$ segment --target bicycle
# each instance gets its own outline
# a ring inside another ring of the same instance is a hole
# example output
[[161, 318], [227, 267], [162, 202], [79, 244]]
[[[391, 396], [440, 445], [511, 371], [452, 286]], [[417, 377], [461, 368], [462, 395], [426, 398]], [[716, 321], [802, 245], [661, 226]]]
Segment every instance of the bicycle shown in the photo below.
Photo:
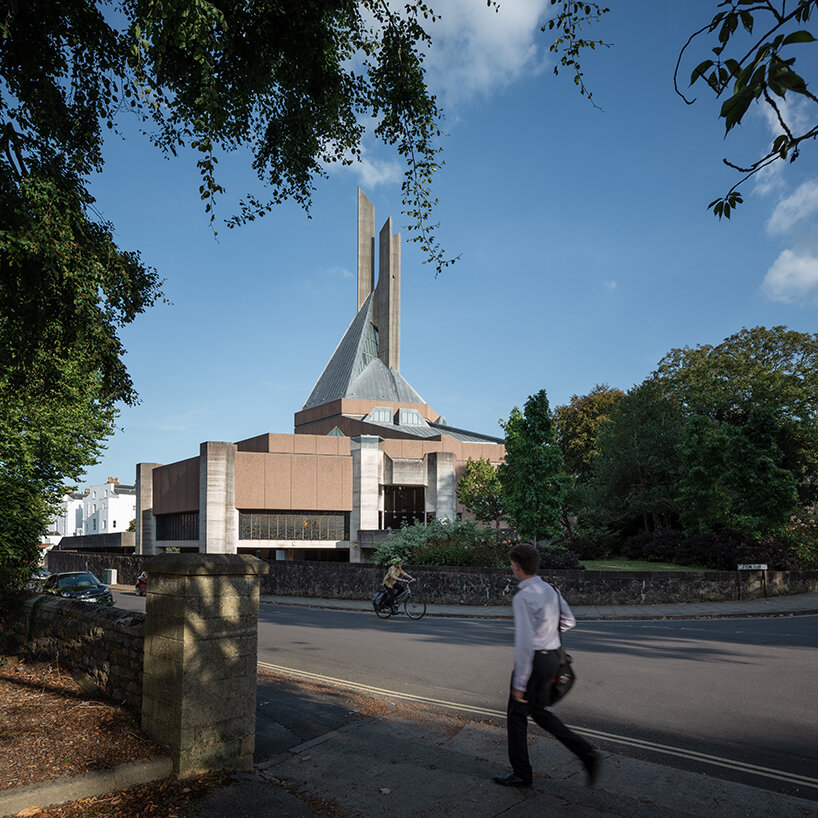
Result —
[[394, 602], [390, 604], [387, 593], [383, 590], [376, 592], [373, 596], [373, 607], [376, 614], [379, 618], [387, 619], [393, 615], [393, 605], [396, 610], [400, 604], [403, 604], [405, 614], [414, 620], [418, 620], [426, 614], [426, 603], [421, 594], [412, 592], [410, 585], [416, 580], [411, 580], [406, 583], [406, 588], [395, 597]]

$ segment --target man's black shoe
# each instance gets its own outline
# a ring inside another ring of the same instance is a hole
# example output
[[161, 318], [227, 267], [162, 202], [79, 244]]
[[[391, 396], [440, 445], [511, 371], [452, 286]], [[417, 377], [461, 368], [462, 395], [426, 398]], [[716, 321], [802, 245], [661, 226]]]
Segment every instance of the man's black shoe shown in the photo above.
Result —
[[494, 776], [493, 780], [497, 783], [504, 786], [521, 787], [527, 787], [532, 785], [532, 781], [521, 778], [512, 772], [512, 773], [503, 776], [499, 775]]
[[602, 756], [600, 752], [596, 750], [592, 750], [584, 759], [583, 763], [587, 774], [587, 780], [588, 786], [593, 786], [598, 778]]

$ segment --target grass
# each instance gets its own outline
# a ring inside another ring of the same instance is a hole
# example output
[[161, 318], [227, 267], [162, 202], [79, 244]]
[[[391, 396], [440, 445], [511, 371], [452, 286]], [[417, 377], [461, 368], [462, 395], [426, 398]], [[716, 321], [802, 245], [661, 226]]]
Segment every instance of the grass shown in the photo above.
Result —
[[630, 560], [623, 558], [610, 558], [599, 560], [581, 560], [581, 564], [588, 570], [607, 571], [711, 571], [715, 570], [696, 565], [686, 566], [642, 560]]

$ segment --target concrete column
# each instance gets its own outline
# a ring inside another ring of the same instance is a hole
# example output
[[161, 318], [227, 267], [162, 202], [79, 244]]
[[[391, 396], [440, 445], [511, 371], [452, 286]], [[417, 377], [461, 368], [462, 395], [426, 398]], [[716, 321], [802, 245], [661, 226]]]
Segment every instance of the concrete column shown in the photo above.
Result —
[[136, 535], [135, 554], [152, 555], [158, 553], [155, 533], [155, 519], [153, 513], [153, 470], [162, 464], [155, 463], [137, 463], [136, 468]]
[[353, 500], [350, 518], [350, 560], [357, 563], [361, 558], [358, 536], [358, 530], [377, 530], [379, 526], [380, 494], [380, 477], [382, 454], [379, 447], [380, 440], [378, 436], [363, 435], [351, 439], [351, 453], [353, 461]]
[[181, 776], [218, 769], [251, 769], [253, 765], [257, 676], [257, 638], [260, 577], [268, 572], [268, 564], [254, 557], [235, 555], [169, 554], [152, 559], [146, 605], [143, 676], [142, 727], [152, 738], [169, 749], [176, 773]]
[[200, 445], [200, 456], [199, 547], [200, 552], [236, 554], [238, 539], [238, 512], [235, 506], [235, 477], [237, 445], [230, 443], [208, 441]]
[[451, 521], [456, 520], [456, 485], [457, 487], [454, 452], [435, 452], [428, 455], [428, 486], [426, 494], [426, 511], [435, 513], [437, 519], [447, 518]]
[[379, 332], [379, 357], [389, 367], [400, 370], [400, 234], [392, 235], [392, 221], [390, 216], [379, 233], [379, 272], [376, 293], [375, 317]]
[[375, 264], [375, 221], [374, 206], [358, 187], [358, 205], [357, 240], [358, 244], [357, 255], [357, 314], [374, 288]]

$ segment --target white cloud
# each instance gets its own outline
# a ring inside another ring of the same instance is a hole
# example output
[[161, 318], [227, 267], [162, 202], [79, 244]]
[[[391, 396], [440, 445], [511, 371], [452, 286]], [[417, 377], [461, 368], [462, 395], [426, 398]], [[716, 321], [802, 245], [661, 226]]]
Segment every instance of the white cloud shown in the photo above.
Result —
[[603, 282], [605, 287], [609, 289], [609, 290], [613, 290], [617, 288], [618, 285], [616, 281], [610, 280], [612, 281], [609, 281]]
[[[352, 174], [356, 176], [359, 185], [366, 190], [371, 190], [379, 185], [388, 184], [394, 184], [400, 181], [402, 173], [401, 165], [394, 159], [390, 158], [381, 160], [369, 157], [366, 148], [362, 148], [360, 161], [353, 160], [351, 164], [343, 165], [339, 163], [323, 166], [330, 174]], [[352, 154], [348, 153], [348, 158], [352, 159]], [[380, 150], [380, 145], [375, 148]]]
[[[812, 126], [812, 107], [802, 99], [796, 99], [792, 93], [789, 98], [781, 99], [775, 96], [775, 102], [784, 121], [794, 133], [807, 130]], [[757, 107], [766, 121], [772, 135], [776, 136], [784, 132], [776, 112], [769, 104], [759, 102]]]
[[771, 164], [767, 165], [757, 172], [753, 177], [755, 181], [754, 190], [761, 195], [768, 195], [774, 192], [782, 190], [785, 185], [783, 178], [783, 171], [785, 167], [785, 163], [780, 161], [776, 161]]
[[383, 160], [371, 159], [362, 153], [362, 161], [350, 166], [359, 176], [361, 186], [370, 189], [382, 184], [390, 184], [399, 181], [401, 177], [401, 167], [396, 160]]
[[524, 73], [542, 70], [549, 40], [539, 29], [550, 7], [548, 0], [517, 0], [503, 5], [499, 12], [475, 0], [437, 0], [432, 6], [441, 19], [428, 27], [433, 43], [425, 59], [430, 86], [440, 97], [445, 107], [451, 107], [508, 85]]
[[355, 277], [351, 271], [348, 268], [339, 266], [334, 266], [327, 269], [327, 273], [333, 278], [350, 279]]
[[[783, 100], [776, 97], [776, 104], [784, 120], [794, 133], [800, 133], [812, 127], [811, 115], [813, 109], [803, 100], [797, 99], [791, 94], [789, 98]], [[776, 160], [754, 175], [755, 191], [763, 196], [781, 189], [784, 187], [783, 174], [786, 165], [786, 161]], [[784, 132], [781, 126], [777, 113], [769, 104], [759, 101], [751, 110], [759, 117], [764, 120], [773, 139]]]
[[762, 289], [771, 300], [789, 303], [797, 303], [806, 300], [813, 292], [818, 296], [818, 256], [808, 253], [802, 253], [787, 249], [782, 252], [768, 271], [762, 284]]
[[791, 195], [781, 200], [777, 205], [767, 223], [768, 231], [775, 234], [789, 232], [795, 224], [814, 215], [818, 210], [818, 180], [808, 180], [800, 185]]

